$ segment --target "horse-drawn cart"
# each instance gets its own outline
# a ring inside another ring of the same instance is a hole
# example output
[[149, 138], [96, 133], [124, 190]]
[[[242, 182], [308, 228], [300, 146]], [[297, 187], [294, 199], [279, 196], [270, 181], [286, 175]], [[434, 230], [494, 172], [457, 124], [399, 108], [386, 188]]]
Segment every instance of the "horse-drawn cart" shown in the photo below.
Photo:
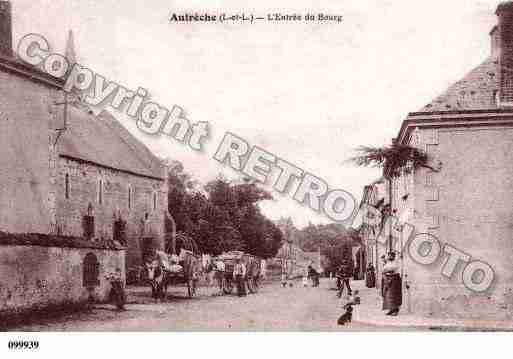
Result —
[[151, 286], [153, 298], [164, 298], [166, 294], [168, 285], [174, 286], [184, 284], [187, 286], [188, 297], [192, 297], [196, 294], [197, 284], [199, 280], [201, 272], [201, 263], [199, 253], [197, 253], [197, 247], [191, 238], [183, 235], [179, 234], [177, 236], [181, 241], [184, 247], [181, 248], [179, 256], [174, 253], [174, 248], [166, 248], [166, 251], [155, 250], [153, 254], [144, 258], [144, 266], [147, 275], [147, 279]]
[[215, 259], [223, 261], [225, 269], [222, 285], [222, 289], [225, 294], [229, 294], [232, 293], [235, 283], [233, 273], [236, 262], [239, 258], [244, 263], [246, 270], [245, 283], [250, 293], [256, 293], [259, 289], [261, 277], [261, 259], [255, 256], [238, 251], [230, 251], [222, 254]]

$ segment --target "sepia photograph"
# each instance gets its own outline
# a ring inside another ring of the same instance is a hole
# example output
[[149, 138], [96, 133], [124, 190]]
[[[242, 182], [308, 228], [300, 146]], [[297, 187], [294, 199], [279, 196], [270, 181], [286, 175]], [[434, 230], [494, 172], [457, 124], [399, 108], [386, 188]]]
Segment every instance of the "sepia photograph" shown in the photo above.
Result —
[[[147, 342], [161, 356], [157, 343], [167, 340], [204, 351], [207, 357], [222, 349], [237, 358], [254, 345], [258, 357], [276, 354], [265, 341], [276, 340], [280, 351], [293, 345], [299, 357], [317, 355], [301, 350], [323, 348], [322, 356], [346, 351], [328, 343], [373, 342], [386, 355], [386, 347], [400, 335], [421, 340], [428, 334], [447, 338], [456, 333], [468, 338], [493, 332], [494, 339], [513, 331], [513, 1], [485, 0], [423, 1], [310, 1], [227, 1], [0, 0], [0, 329], [3, 349], [8, 355], [19, 352], [40, 354], [66, 332], [72, 332], [69, 350], [86, 339], [95, 344], [116, 332], [115, 343], [131, 356], [129, 346]], [[243, 337], [248, 331], [263, 337]]]

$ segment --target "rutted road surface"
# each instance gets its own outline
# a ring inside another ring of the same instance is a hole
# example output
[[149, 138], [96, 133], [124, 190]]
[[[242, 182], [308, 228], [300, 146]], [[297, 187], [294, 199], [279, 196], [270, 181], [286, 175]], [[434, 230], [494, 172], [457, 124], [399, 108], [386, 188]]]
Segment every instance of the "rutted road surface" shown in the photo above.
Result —
[[184, 288], [171, 288], [168, 292], [171, 296], [163, 302], [156, 302], [150, 297], [149, 288], [131, 289], [130, 300], [126, 311], [119, 312], [109, 305], [96, 306], [88, 311], [66, 315], [56, 319], [46, 320], [15, 328], [20, 331], [263, 331], [267, 330], [280, 331], [335, 331], [346, 330], [363, 331], [394, 330], [394, 327], [377, 327], [354, 322], [342, 327], [335, 323], [341, 313], [340, 300], [336, 298], [336, 292], [329, 287], [334, 284], [325, 278], [319, 288], [303, 287], [296, 281], [293, 287], [282, 288], [278, 283], [266, 283], [258, 293], [240, 298], [234, 295], [226, 296], [213, 296], [215, 289], [202, 287], [194, 299], [186, 299]]

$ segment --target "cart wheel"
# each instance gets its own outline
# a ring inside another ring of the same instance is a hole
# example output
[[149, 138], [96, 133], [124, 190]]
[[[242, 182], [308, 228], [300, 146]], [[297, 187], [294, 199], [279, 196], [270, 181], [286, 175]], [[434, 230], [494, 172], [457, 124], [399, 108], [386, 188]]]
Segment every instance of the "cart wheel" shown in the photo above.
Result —
[[226, 284], [223, 287], [223, 292], [226, 294], [231, 294], [233, 290], [233, 284], [231, 280], [227, 279], [224, 284]]

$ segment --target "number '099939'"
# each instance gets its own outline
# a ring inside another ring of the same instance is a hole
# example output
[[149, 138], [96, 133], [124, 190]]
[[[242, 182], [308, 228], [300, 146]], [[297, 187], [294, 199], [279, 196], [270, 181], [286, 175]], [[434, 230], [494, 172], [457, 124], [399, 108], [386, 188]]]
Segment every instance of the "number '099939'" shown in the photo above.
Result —
[[39, 342], [37, 341], [24, 341], [18, 340], [20, 341], [9, 341], [8, 344], [8, 349], [13, 350], [37, 350], [39, 347]]

